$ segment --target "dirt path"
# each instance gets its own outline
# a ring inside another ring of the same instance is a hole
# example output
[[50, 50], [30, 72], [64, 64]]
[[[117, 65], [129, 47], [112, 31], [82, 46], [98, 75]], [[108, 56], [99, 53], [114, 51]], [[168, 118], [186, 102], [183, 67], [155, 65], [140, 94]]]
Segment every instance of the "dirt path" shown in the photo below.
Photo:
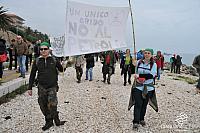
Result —
[[[60, 127], [55, 126], [49, 129], [47, 132], [84, 133], [129, 133], [134, 132], [149, 133], [185, 132], [200, 132], [200, 112], [199, 114], [200, 106], [199, 102], [200, 100], [200, 95], [196, 95], [194, 91], [194, 85], [190, 85], [183, 81], [173, 80], [174, 75], [170, 76], [166, 72], [162, 75], [161, 79], [156, 86], [157, 97], [159, 106], [159, 111], [157, 114], [149, 105], [148, 107], [145, 119], [147, 123], [146, 127], [140, 127], [138, 131], [132, 131], [133, 108], [130, 112], [127, 110], [131, 84], [123, 87], [123, 78], [120, 74], [119, 66], [117, 65], [115, 74], [111, 78], [111, 84], [109, 85], [102, 82], [101, 64], [97, 62], [93, 70], [94, 80], [92, 81], [86, 81], [84, 73], [81, 84], [76, 83], [75, 74], [75, 68], [69, 68], [67, 69], [64, 76], [60, 76], [59, 85], [60, 83], [60, 89], [58, 94], [59, 102], [58, 110], [60, 111], [60, 118], [67, 121], [65, 125]], [[42, 132], [41, 128], [45, 122], [37, 102], [37, 89], [34, 89], [33, 96], [29, 97], [26, 93], [14, 99], [10, 102], [0, 106], [0, 132]], [[7, 115], [11, 117], [11, 119], [6, 120]]]

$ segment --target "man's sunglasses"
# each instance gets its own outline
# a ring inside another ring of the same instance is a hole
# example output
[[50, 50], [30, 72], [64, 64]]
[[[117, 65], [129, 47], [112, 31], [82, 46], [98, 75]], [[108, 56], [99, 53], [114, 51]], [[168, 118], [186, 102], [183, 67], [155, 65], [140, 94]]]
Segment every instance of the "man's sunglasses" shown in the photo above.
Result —
[[144, 52], [144, 54], [151, 54], [151, 52]]
[[48, 50], [48, 48], [40, 48], [40, 51]]

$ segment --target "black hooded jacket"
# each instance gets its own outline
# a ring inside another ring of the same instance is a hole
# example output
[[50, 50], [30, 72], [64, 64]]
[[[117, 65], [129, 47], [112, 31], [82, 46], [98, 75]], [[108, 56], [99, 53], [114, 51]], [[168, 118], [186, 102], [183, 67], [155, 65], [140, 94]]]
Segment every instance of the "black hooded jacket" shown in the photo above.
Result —
[[45, 88], [49, 89], [47, 88], [53, 87], [57, 85], [58, 77], [58, 71], [63, 72], [64, 70], [62, 66], [58, 60], [52, 59], [55, 57], [50, 56], [46, 58], [40, 57], [39, 58], [36, 64], [36, 59], [33, 63], [33, 64], [31, 72], [29, 79], [29, 88], [31, 91], [34, 82], [35, 80], [36, 73], [38, 70], [38, 76], [37, 74], [38, 82], [39, 84]]

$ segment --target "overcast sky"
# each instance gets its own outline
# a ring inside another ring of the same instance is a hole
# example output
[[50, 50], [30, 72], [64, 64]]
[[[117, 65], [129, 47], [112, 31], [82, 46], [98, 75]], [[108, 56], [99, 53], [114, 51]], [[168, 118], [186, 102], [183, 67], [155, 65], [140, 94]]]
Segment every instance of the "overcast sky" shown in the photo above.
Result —
[[[200, 0], [133, 0], [132, 5], [134, 16], [134, 21], [136, 40], [137, 49], [145, 48], [149, 47], [154, 49], [172, 53], [191, 53], [200, 54]], [[25, 25], [29, 26], [33, 29], [36, 29], [42, 32], [55, 37], [63, 35], [65, 31], [65, 16], [66, 0], [1, 0], [0, 5], [2, 5], [10, 11], [8, 12], [14, 13], [25, 19]], [[75, 0], [80, 2], [89, 3], [96, 5], [105, 6], [128, 6], [128, 0]], [[127, 35], [126, 39], [128, 43], [132, 44], [131, 26], [130, 17], [127, 23]]]

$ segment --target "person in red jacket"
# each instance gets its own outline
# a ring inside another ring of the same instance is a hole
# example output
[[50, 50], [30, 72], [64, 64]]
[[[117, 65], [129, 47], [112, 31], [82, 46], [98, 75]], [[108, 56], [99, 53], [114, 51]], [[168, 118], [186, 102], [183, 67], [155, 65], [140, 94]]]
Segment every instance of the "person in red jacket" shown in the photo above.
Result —
[[154, 58], [155, 61], [157, 65], [157, 79], [160, 80], [161, 68], [163, 68], [163, 62], [164, 64], [162, 53], [161, 55], [161, 51], [157, 51], [157, 54]]
[[6, 41], [4, 39], [0, 39], [0, 54], [2, 58], [3, 58], [3, 55], [5, 60], [4, 61], [2, 60], [4, 59], [0, 60], [0, 81], [1, 83], [3, 72], [3, 63], [6, 59], [7, 58], [6, 54], [7, 56], [6, 47]]

